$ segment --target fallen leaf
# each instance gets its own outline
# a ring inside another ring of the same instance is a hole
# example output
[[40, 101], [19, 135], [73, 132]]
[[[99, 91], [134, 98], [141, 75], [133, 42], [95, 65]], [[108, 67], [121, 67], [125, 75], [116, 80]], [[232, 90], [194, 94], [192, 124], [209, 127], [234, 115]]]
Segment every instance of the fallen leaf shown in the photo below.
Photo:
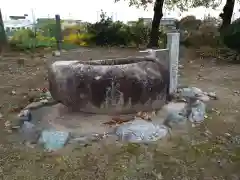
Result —
[[134, 119], [133, 117], [130, 117], [123, 119], [119, 117], [112, 117], [112, 120], [104, 123], [102, 124], [108, 125], [112, 125], [121, 124], [127, 122], [128, 122]]
[[[136, 116], [137, 117], [142, 118], [140, 119], [151, 121], [151, 117], [153, 116], [153, 112], [149, 113], [150, 112], [138, 112]], [[151, 115], [150, 116], [150, 114], [151, 114]]]

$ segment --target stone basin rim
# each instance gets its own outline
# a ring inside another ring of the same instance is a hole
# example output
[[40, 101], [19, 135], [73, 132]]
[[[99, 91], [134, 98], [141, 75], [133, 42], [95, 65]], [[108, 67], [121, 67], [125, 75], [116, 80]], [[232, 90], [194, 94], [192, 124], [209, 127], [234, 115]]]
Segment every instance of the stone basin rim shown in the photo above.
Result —
[[89, 65], [103, 66], [107, 66], [112, 65], [112, 66], [123, 65], [127, 65], [127, 64], [131, 65], [143, 62], [156, 62], [156, 59], [154, 58], [141, 56], [135, 57], [130, 56], [132, 57], [120, 58], [111, 59], [99, 60], [78, 60], [75, 62], [76, 64]]

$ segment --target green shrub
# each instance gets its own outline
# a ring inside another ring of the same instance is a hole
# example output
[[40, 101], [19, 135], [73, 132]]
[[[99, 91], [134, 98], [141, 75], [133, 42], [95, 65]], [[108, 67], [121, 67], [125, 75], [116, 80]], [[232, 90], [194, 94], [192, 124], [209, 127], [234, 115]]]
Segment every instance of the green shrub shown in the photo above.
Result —
[[[125, 24], [119, 21], [114, 22], [111, 18], [107, 17], [105, 13], [100, 14], [100, 21], [92, 24], [80, 25], [73, 26], [65, 28], [62, 32], [63, 41], [62, 45], [63, 49], [67, 49], [76, 48], [80, 46], [87, 46], [91, 45], [104, 46], [136, 46], [134, 47], [144, 46], [148, 44], [149, 37], [150, 33], [150, 27], [144, 24], [143, 18], [130, 25]], [[11, 41], [11, 46], [15, 48], [22, 49], [29, 49], [43, 47], [52, 47], [56, 46], [56, 41], [55, 37], [57, 32], [56, 31], [56, 25], [54, 20], [49, 20], [37, 24], [37, 34], [30, 30], [20, 30], [15, 32]], [[164, 30], [160, 30], [159, 33], [160, 38], [159, 43], [160, 47], [164, 48], [166, 44], [166, 33]]]
[[130, 32], [130, 37], [129, 37], [132, 42], [138, 47], [141, 45], [144, 45], [148, 43], [149, 38], [150, 28], [148, 26], [144, 25], [144, 21], [141, 19], [135, 23], [131, 26], [130, 26], [128, 31]]
[[95, 43], [96, 45], [103, 46], [108, 45], [112, 46], [123, 45], [125, 46], [132, 45], [138, 46], [146, 44], [148, 40], [150, 31], [148, 27], [144, 25], [143, 20], [140, 20], [133, 24], [133, 25], [129, 26], [119, 21], [115, 22], [113, 22], [111, 18], [107, 17], [103, 11], [101, 15], [100, 14], [101, 19], [100, 21], [93, 24], [89, 24], [87, 27], [87, 32], [92, 35], [90, 39], [91, 43]]
[[238, 52], [239, 54], [240, 52], [240, 19], [238, 19], [235, 21], [225, 29], [221, 32], [221, 36], [225, 45], [229, 48], [230, 48]]
[[195, 21], [192, 16], [189, 16], [190, 21], [185, 19], [181, 20], [183, 24], [187, 24], [191, 26], [184, 26], [182, 30], [181, 28], [181, 43], [185, 44], [184, 45], [196, 48], [199, 48], [203, 46], [216, 47], [224, 46], [223, 45], [220, 35], [219, 30], [218, 24], [216, 22], [209, 18], [199, 22], [201, 24], [195, 23], [196, 26], [195, 27], [193, 23], [192, 27], [190, 24], [191, 21]]
[[36, 34], [31, 30], [19, 30], [14, 32], [13, 36], [10, 41], [10, 45], [13, 49], [18, 50], [28, 50], [36, 48], [39, 48], [52, 47], [56, 45], [56, 41], [54, 37], [47, 37], [38, 32]]
[[90, 41], [92, 37], [92, 35], [87, 33], [80, 33], [74, 32], [76, 33], [72, 33], [68, 35], [64, 36], [63, 40], [64, 40], [63, 42], [65, 43], [78, 45], [81, 46], [86, 46], [90, 45], [91, 42]]
[[87, 31], [88, 33], [93, 35], [90, 40], [93, 43], [100, 46], [111, 45], [126, 45], [130, 42], [129, 35], [130, 37], [128, 29], [126, 25], [119, 21], [115, 22], [113, 22], [111, 18], [107, 17], [106, 17], [104, 13], [101, 14], [101, 19], [100, 21], [93, 24], [89, 24], [87, 28]]
[[13, 33], [13, 36], [10, 41], [10, 46], [15, 49], [21, 49], [19, 50], [29, 49], [33, 47], [35, 43], [35, 39], [34, 37], [35, 35], [33, 31], [29, 30], [18, 30]]
[[193, 31], [189, 33], [188, 34], [186, 38], [183, 41], [186, 46], [189, 46], [197, 48], [204, 46], [214, 47], [218, 47], [222, 45], [220, 35], [218, 33], [210, 32], [200, 31], [200, 30], [198, 31]]
[[187, 16], [183, 18], [178, 22], [177, 23], [178, 28], [182, 30], [189, 30], [187, 31], [197, 30], [201, 24], [201, 20], [195, 18], [197, 17], [194, 16]]

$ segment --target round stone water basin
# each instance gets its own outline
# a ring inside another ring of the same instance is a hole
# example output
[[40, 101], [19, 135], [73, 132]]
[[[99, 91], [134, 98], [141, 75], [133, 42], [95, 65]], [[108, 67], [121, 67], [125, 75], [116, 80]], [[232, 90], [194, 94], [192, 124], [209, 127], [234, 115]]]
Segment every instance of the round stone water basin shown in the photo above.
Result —
[[122, 113], [134, 113], [140, 111], [146, 111], [152, 109], [160, 109], [165, 103], [169, 85], [169, 72], [167, 68], [156, 59], [147, 57], [129, 57], [127, 58], [105, 60], [77, 61], [57, 61], [49, 67], [49, 89], [53, 98], [68, 107], [75, 111], [78, 111], [92, 113], [109, 114]]

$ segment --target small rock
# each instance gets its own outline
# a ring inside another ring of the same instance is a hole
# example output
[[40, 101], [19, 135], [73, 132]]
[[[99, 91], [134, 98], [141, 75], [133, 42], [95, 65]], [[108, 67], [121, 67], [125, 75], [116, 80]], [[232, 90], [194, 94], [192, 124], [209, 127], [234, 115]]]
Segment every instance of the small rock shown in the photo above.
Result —
[[39, 101], [43, 104], [49, 103], [48, 102], [48, 100], [47, 99], [43, 99]]
[[59, 51], [54, 51], [53, 50], [52, 55], [58, 57], [61, 55], [61, 52]]
[[168, 132], [168, 128], [162, 125], [163, 126], [154, 125], [153, 123], [140, 119], [135, 119], [134, 121], [130, 122], [128, 122], [119, 126], [116, 130], [116, 134], [119, 138], [119, 139], [123, 141], [127, 141], [135, 143], [144, 143], [156, 141], [166, 136]]
[[202, 134], [207, 137], [213, 136], [212, 135], [212, 133], [208, 130], [207, 130]]
[[203, 91], [200, 89], [196, 87], [193, 87], [191, 88], [195, 94], [203, 94]]
[[214, 108], [212, 108], [211, 111], [217, 113], [215, 114], [220, 114], [220, 111], [218, 109]]
[[216, 93], [214, 92], [209, 92], [208, 95], [209, 97], [215, 100], [217, 100], [218, 99]]
[[180, 93], [182, 97], [189, 98], [193, 98], [199, 96], [201, 96], [203, 93], [201, 89], [194, 87], [190, 87], [192, 88], [183, 88]]
[[238, 95], [240, 94], [240, 91], [236, 90], [233, 92]]
[[234, 144], [239, 145], [240, 145], [240, 136], [236, 135], [238, 136], [233, 137], [232, 140]]
[[28, 142], [35, 143], [36, 143], [39, 138], [40, 134], [40, 132], [36, 127], [35, 125], [27, 121], [25, 121], [22, 125], [20, 129], [19, 130], [24, 140]]
[[21, 111], [18, 115], [18, 117], [21, 119], [19, 120], [23, 122], [26, 121], [31, 121], [32, 119], [32, 115], [30, 110], [29, 109], [25, 109]]
[[48, 91], [46, 92], [45, 93], [46, 99], [49, 99], [47, 100], [52, 99], [51, 93]]
[[195, 123], [199, 123], [203, 121], [204, 121], [204, 117], [206, 112], [206, 105], [202, 102], [200, 100], [196, 106], [191, 108], [191, 112], [188, 118], [191, 122]]
[[231, 138], [231, 134], [229, 133], [225, 133], [224, 135], [229, 138], [230, 136]]
[[45, 149], [49, 151], [54, 151], [64, 147], [69, 138], [70, 133], [68, 132], [59, 131], [53, 130], [43, 130], [41, 134], [41, 136], [39, 140], [39, 143], [43, 144]]
[[202, 75], [200, 74], [198, 74], [196, 78], [198, 80], [203, 80], [204, 79]]
[[3, 117], [3, 116], [0, 112], [0, 119], [4, 118]]
[[16, 91], [12, 90], [14, 91], [11, 91], [12, 96], [13, 95], [16, 95]]
[[208, 102], [210, 100], [209, 96], [203, 95], [204, 96], [197, 97], [197, 99], [204, 102]]

